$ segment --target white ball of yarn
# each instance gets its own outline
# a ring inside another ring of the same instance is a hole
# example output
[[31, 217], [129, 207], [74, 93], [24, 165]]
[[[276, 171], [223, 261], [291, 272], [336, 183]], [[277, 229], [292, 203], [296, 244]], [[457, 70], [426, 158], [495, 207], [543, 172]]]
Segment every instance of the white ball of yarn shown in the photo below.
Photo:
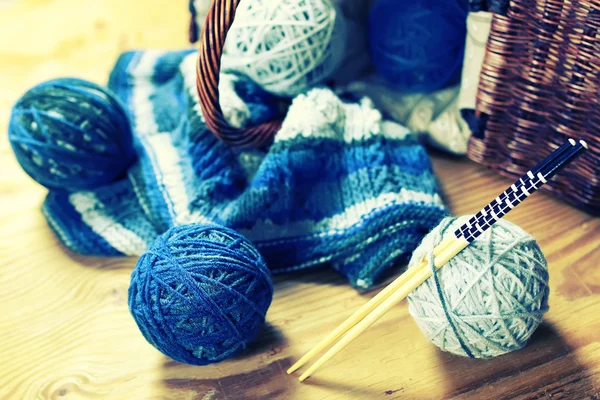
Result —
[[[489, 358], [522, 348], [540, 323], [543, 315], [548, 309], [547, 301], [549, 292], [547, 264], [544, 256], [534, 238], [517, 226], [505, 220], [501, 220], [451, 260], [408, 296], [409, 311], [426, 337], [441, 349], [454, 354], [476, 358]], [[446, 218], [427, 236], [413, 254], [409, 265], [417, 264], [426, 254], [431, 256], [432, 250], [444, 234], [451, 234], [471, 217], [465, 216], [460, 218]]]
[[293, 96], [329, 78], [343, 59], [346, 41], [346, 23], [343, 16], [330, 0], [242, 0], [238, 6], [233, 23], [228, 33], [222, 58], [222, 70], [233, 71], [244, 74], [271, 93], [282, 96]]

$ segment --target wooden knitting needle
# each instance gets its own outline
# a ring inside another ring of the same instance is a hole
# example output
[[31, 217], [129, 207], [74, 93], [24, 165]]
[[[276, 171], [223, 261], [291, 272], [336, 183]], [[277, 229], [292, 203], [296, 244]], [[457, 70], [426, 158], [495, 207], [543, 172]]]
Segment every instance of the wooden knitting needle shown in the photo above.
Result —
[[[498, 220], [526, 198], [576, 157], [583, 150], [587, 149], [587, 144], [583, 141], [575, 142], [572, 138], [566, 143], [525, 175], [518, 182], [518, 186], [514, 184], [478, 213], [476, 221], [470, 220], [455, 232], [455, 237], [447, 238], [434, 249], [434, 266], [439, 269]], [[417, 266], [410, 269], [354, 314], [339, 327], [289, 369], [288, 373], [295, 371], [307, 361], [342, 335], [347, 331], [346, 335], [327, 352], [299, 378], [302, 382], [327, 361], [345, 347], [355, 338], [405, 297], [413, 290], [431, 276], [432, 272], [427, 266], [427, 260], [422, 260]]]
[[[414, 276], [419, 272], [420, 265], [428, 263], [425, 258], [415, 267], [410, 268], [382, 290], [374, 297], [362, 306], [340, 325], [286, 371], [289, 375], [300, 368], [308, 361], [330, 344], [336, 340], [353, 326], [365, 317], [388, 297], [404, 285]], [[434, 253], [436, 257], [452, 243], [454, 239], [448, 238], [435, 248]]]
[[[409, 278], [402, 286], [385, 298], [377, 308], [370, 313], [357, 324], [350, 329], [340, 340], [300, 376], [299, 380], [302, 382], [336, 354], [348, 345], [354, 339], [407, 296], [409, 293], [415, 289], [432, 275], [432, 271], [428, 266], [427, 261], [421, 263], [415, 268], [410, 268], [415, 270], [414, 275]], [[434, 264], [437, 269], [440, 268], [469, 244], [465, 239], [459, 239], [454, 241], [434, 259]]]

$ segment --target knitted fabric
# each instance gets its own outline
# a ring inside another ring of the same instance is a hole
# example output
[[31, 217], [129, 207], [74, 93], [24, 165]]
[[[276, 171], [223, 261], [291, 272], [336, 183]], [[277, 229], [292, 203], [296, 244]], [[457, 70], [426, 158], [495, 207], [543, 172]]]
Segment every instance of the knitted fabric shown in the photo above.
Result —
[[[434, 271], [433, 276], [408, 295], [409, 311], [427, 338], [443, 350], [459, 355], [475, 358], [489, 358], [522, 348], [541, 322], [543, 315], [548, 309], [548, 275], [546, 259], [534, 238], [517, 226], [505, 220], [499, 220], [496, 224], [452, 259], [437, 272], [431, 262], [429, 267]], [[412, 257], [410, 265], [420, 262], [424, 256], [433, 261], [433, 250], [445, 235], [451, 234], [472, 216], [465, 216], [458, 218], [445, 218], [423, 241]]]
[[[356, 287], [366, 289], [399, 258], [407, 258], [423, 237], [446, 214], [427, 153], [402, 126], [381, 120], [381, 115], [366, 98], [354, 103], [343, 102], [328, 89], [314, 89], [295, 98], [280, 131], [269, 149], [262, 152], [236, 150], [217, 140], [204, 124], [195, 88], [195, 52], [146, 52], [128, 52], [121, 56], [112, 73], [109, 86], [128, 108], [132, 122], [138, 161], [129, 171], [126, 180], [95, 190], [70, 193], [50, 192], [44, 205], [44, 211], [51, 225], [66, 246], [78, 253], [98, 255], [140, 255], [154, 238], [171, 227], [191, 223], [216, 224], [237, 230], [255, 244], [273, 272], [288, 271], [330, 263]], [[273, 114], [265, 107], [252, 107], [253, 113]], [[221, 99], [225, 105], [241, 100], [232, 95]], [[252, 122], [260, 122], [261, 116], [252, 115]]]

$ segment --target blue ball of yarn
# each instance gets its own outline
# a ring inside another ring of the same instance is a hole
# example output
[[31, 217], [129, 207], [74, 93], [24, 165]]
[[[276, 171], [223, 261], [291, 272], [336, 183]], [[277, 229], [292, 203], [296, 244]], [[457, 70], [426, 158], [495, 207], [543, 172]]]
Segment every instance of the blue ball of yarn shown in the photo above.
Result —
[[398, 89], [413, 92], [431, 92], [456, 83], [460, 80], [466, 36], [466, 20], [468, 12], [468, 2], [464, 0], [418, 0], [414, 1], [380, 0], [372, 8], [369, 18], [369, 38], [370, 52], [375, 69], [388, 81]]
[[155, 240], [139, 260], [132, 274], [128, 300], [131, 313], [145, 338], [162, 353], [180, 362], [197, 365], [205, 365], [223, 360], [244, 349], [255, 337], [264, 322], [266, 313], [272, 299], [273, 289], [269, 271], [262, 257], [251, 243], [238, 233], [223, 227], [191, 224], [172, 228]]
[[72, 190], [91, 189], [111, 182], [123, 176], [127, 168], [135, 159], [131, 129], [126, 111], [117, 98], [106, 89], [90, 82], [73, 78], [61, 78], [37, 85], [24, 94], [13, 107], [9, 127], [9, 139], [17, 159], [25, 171], [35, 180], [47, 188]]

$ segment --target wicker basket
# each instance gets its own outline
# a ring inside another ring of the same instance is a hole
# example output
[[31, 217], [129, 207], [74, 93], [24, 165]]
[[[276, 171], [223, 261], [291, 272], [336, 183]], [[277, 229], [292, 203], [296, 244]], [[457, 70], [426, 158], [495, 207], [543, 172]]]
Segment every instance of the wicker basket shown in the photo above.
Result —
[[238, 129], [230, 126], [224, 117], [220, 106], [218, 88], [221, 57], [227, 33], [233, 21], [236, 9], [241, 0], [214, 0], [210, 6], [200, 38], [200, 44], [197, 68], [197, 87], [201, 106], [208, 128], [219, 138], [230, 145], [238, 147], [261, 147], [270, 143], [281, 126], [281, 120], [272, 121], [246, 129]]
[[505, 176], [518, 177], [570, 137], [587, 140], [591, 150], [543, 187], [562, 198], [597, 215], [600, 211], [600, 0], [513, 0], [503, 14], [494, 14], [479, 85], [475, 113], [477, 120], [472, 124], [473, 134], [469, 144], [468, 158], [495, 169]]
[[[469, 120], [473, 133], [469, 144], [468, 157], [477, 162], [493, 168], [505, 176], [516, 177], [521, 175], [570, 137], [587, 140], [591, 150], [544, 188], [594, 214], [600, 214], [600, 0], [514, 0], [509, 3], [505, 0], [471, 0], [472, 11], [487, 10], [494, 12], [493, 21], [481, 74], [474, 117]], [[260, 147], [268, 144], [281, 126], [280, 120], [245, 129], [232, 128], [224, 118], [219, 104], [218, 81], [221, 55], [227, 32], [232, 23], [239, 0], [213, 0], [200, 39], [197, 87], [207, 126], [222, 140], [234, 146], [245, 147]]]

